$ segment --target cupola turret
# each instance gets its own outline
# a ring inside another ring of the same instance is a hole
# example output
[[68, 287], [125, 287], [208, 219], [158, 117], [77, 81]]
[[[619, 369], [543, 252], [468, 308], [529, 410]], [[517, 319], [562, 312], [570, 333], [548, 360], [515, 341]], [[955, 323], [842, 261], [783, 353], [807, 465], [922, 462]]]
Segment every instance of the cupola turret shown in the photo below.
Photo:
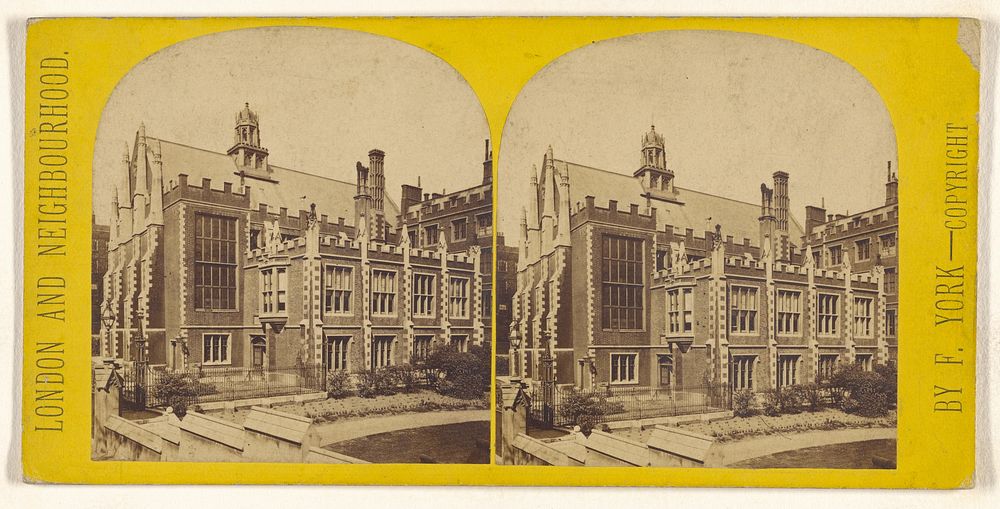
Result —
[[673, 171], [667, 168], [665, 156], [665, 144], [663, 135], [655, 131], [655, 126], [651, 125], [650, 130], [643, 135], [642, 142], [640, 168], [634, 172], [634, 176], [640, 179], [644, 188], [649, 191], [665, 192], [669, 194], [673, 194]]
[[268, 153], [267, 149], [261, 146], [258, 114], [249, 108], [249, 103], [245, 103], [245, 107], [236, 114], [234, 133], [234, 144], [227, 152], [234, 160], [240, 171], [252, 177], [257, 175], [270, 173], [267, 162]]

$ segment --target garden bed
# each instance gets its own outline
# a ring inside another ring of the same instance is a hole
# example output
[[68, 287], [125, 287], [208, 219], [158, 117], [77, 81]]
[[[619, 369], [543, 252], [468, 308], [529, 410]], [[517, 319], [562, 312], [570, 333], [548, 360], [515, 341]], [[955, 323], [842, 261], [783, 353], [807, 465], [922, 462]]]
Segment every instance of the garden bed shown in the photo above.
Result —
[[891, 412], [883, 417], [866, 417], [848, 413], [835, 409], [825, 409], [814, 412], [805, 412], [775, 416], [757, 415], [749, 417], [738, 417], [710, 422], [693, 423], [681, 426], [684, 429], [714, 437], [721, 442], [740, 439], [755, 436], [818, 430], [829, 430], [851, 428], [888, 428], [896, 426], [896, 412]]
[[[894, 411], [883, 417], [865, 417], [848, 413], [835, 409], [826, 409], [818, 411], [770, 416], [760, 414], [749, 417], [736, 417], [705, 422], [699, 422], [680, 425], [679, 428], [713, 437], [720, 442], [733, 441], [760, 436], [776, 434], [785, 434], [818, 430], [829, 430], [853, 428], [891, 428], [897, 425], [896, 415]], [[643, 443], [648, 439], [651, 429], [630, 428], [612, 431]]]
[[[365, 398], [354, 396], [338, 399], [330, 398], [325, 400], [301, 403], [287, 403], [271, 406], [274, 410], [310, 418], [317, 424], [336, 421], [342, 419], [371, 416], [456, 410], [481, 409], [489, 408], [486, 399], [465, 400], [447, 396], [428, 390], [422, 390], [411, 393], [402, 393], [371, 398]], [[239, 424], [243, 422], [248, 409], [237, 409], [233, 411], [224, 411], [213, 415]]]

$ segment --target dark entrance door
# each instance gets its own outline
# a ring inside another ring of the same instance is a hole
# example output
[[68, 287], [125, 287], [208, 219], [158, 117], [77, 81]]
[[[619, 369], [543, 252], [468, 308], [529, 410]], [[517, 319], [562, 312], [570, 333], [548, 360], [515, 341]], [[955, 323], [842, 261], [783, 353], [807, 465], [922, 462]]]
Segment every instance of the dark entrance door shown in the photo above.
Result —
[[253, 368], [258, 370], [263, 369], [266, 350], [266, 343], [264, 338], [256, 337], [251, 340], [252, 346], [252, 364]]
[[659, 357], [659, 383], [660, 387], [667, 388], [671, 388], [671, 381], [673, 370], [673, 362], [671, 358], [663, 356]]

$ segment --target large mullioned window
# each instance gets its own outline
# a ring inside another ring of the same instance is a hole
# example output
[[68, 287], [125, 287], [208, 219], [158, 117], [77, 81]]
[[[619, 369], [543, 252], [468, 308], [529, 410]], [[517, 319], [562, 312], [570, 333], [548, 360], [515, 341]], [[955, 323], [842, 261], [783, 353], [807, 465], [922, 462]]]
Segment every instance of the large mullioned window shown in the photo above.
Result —
[[667, 291], [668, 300], [668, 315], [669, 333], [674, 334], [681, 334], [693, 332], [693, 306], [694, 302], [691, 288], [678, 288]]
[[203, 337], [203, 364], [207, 365], [230, 364], [230, 334], [205, 334]]
[[897, 293], [897, 288], [898, 282], [896, 270], [895, 268], [886, 268], [884, 272], [884, 291], [886, 294], [893, 295]]
[[264, 314], [285, 313], [287, 305], [287, 273], [285, 267], [274, 267], [261, 270], [261, 279], [262, 311]]
[[624, 384], [637, 383], [637, 359], [638, 355], [634, 353], [612, 353], [610, 356], [610, 367], [611, 383], [619, 383]]
[[413, 289], [412, 293], [413, 303], [413, 315], [416, 317], [432, 317], [434, 314], [434, 293], [435, 279], [434, 275], [417, 273], [413, 275]]
[[733, 286], [730, 289], [730, 328], [733, 333], [755, 333], [757, 329], [758, 297], [758, 291], [757, 287]]
[[324, 309], [326, 313], [331, 314], [345, 315], [351, 313], [351, 300], [353, 293], [353, 271], [352, 267], [344, 266], [327, 266], [325, 270], [325, 292]]
[[823, 354], [819, 356], [818, 367], [818, 374], [821, 379], [828, 379], [833, 376], [839, 356], [836, 354]]
[[325, 336], [322, 351], [322, 364], [325, 370], [346, 370], [348, 367], [348, 353], [350, 337], [342, 336]]
[[839, 296], [831, 294], [819, 294], [817, 300], [817, 334], [824, 336], [832, 336], [838, 334], [839, 308]]
[[895, 309], [886, 309], [885, 314], [885, 334], [891, 337], [895, 337], [897, 333], [897, 317]]
[[639, 330], [643, 328], [644, 283], [642, 253], [642, 240], [608, 235], [602, 239], [602, 325], [604, 329], [619, 330]]
[[394, 315], [396, 311], [395, 305], [396, 291], [396, 272], [392, 271], [373, 269], [371, 279], [371, 311], [373, 315], [380, 316]]
[[194, 300], [196, 309], [215, 310], [236, 310], [237, 232], [237, 219], [209, 214], [197, 213], [195, 217], [194, 274]]
[[431, 351], [433, 339], [433, 335], [421, 335], [415, 337], [413, 343], [413, 350], [411, 354], [414, 361], [426, 359]]
[[452, 318], [469, 318], [469, 278], [451, 277], [449, 283], [449, 316]]
[[393, 364], [392, 352], [395, 336], [375, 336], [372, 340], [371, 361], [372, 369], [384, 368]]
[[730, 368], [730, 385], [732, 390], [750, 390], [754, 389], [753, 373], [756, 356], [750, 355], [739, 355], [731, 357]]
[[783, 334], [788, 335], [800, 333], [801, 313], [801, 292], [784, 290], [778, 290], [776, 297], [777, 314], [776, 317], [776, 329], [778, 334]]
[[778, 377], [777, 384], [779, 388], [787, 386], [798, 384], [798, 367], [800, 355], [781, 355], [778, 359]]
[[872, 311], [873, 303], [873, 299], [861, 297], [854, 297], [854, 335], [858, 337], [872, 337], [873, 331], [873, 316]]

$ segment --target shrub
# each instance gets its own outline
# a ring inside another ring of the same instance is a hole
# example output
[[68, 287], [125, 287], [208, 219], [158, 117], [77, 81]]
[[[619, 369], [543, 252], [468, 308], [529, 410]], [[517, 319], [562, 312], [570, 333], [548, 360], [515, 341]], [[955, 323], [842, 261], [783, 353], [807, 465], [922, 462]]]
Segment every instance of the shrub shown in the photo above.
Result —
[[437, 391], [442, 394], [463, 399], [480, 399], [484, 393], [488, 391], [491, 378], [491, 353], [481, 346], [471, 346], [468, 352], [460, 352], [451, 345], [437, 348], [430, 354], [425, 362], [427, 368], [439, 374], [437, 378]]
[[391, 383], [406, 393], [410, 393], [416, 390], [418, 383], [418, 374], [411, 365], [407, 364], [399, 366], [392, 366], [389, 370], [389, 375], [391, 379]]
[[392, 395], [395, 391], [395, 386], [391, 372], [385, 368], [380, 368], [375, 370], [369, 370], [361, 373], [357, 389], [359, 396], [366, 398], [373, 398], [382, 395]]
[[738, 390], [733, 393], [732, 400], [733, 412], [736, 417], [747, 417], [752, 416], [755, 412], [753, 405], [754, 403], [755, 395], [753, 391], [749, 389], [742, 390]]
[[801, 412], [807, 399], [803, 385], [792, 385], [778, 390], [779, 394], [779, 400], [781, 408], [781, 412], [787, 414], [796, 414]]
[[166, 372], [161, 374], [152, 389], [152, 393], [164, 406], [172, 408], [175, 415], [182, 419], [186, 414], [188, 404], [198, 396], [197, 388], [200, 384], [192, 379], [190, 375], [183, 373], [174, 373]]
[[873, 371], [865, 371], [859, 366], [855, 364], [840, 366], [831, 378], [830, 383], [831, 390], [839, 394], [835, 401], [839, 400], [841, 409], [846, 412], [869, 417], [885, 416], [895, 403], [897, 394], [897, 383], [895, 366], [877, 365]]
[[580, 427], [585, 436], [589, 435], [601, 416], [611, 413], [608, 403], [604, 397], [596, 398], [591, 394], [573, 390], [562, 392], [562, 400], [558, 410], [563, 418]]
[[326, 387], [329, 397], [339, 399], [350, 395], [351, 391], [351, 383], [350, 376], [346, 370], [329, 370], [327, 376], [326, 383]]
[[804, 402], [804, 403], [808, 405], [810, 411], [817, 411], [822, 403], [822, 392], [820, 386], [817, 384], [806, 384], [801, 386], [800, 385]]
[[782, 411], [781, 396], [780, 391], [772, 389], [767, 389], [760, 392], [763, 398], [762, 405], [762, 409], [765, 415], [772, 416], [776, 416], [780, 415]]

